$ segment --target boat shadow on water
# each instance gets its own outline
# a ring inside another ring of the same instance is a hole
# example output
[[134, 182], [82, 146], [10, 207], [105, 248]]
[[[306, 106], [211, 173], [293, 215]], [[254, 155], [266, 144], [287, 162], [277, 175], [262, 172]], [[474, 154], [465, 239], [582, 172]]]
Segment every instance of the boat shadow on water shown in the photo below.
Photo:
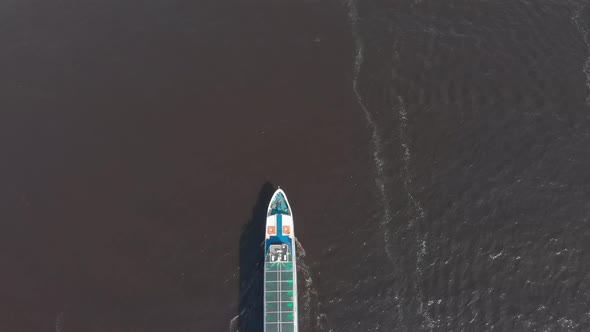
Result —
[[263, 331], [263, 289], [264, 247], [266, 213], [269, 202], [276, 188], [271, 183], [267, 182], [260, 189], [256, 203], [253, 207], [251, 217], [244, 226], [240, 239], [239, 266], [240, 270], [239, 275], [239, 313], [237, 325], [237, 331], [242, 332], [258, 332]]

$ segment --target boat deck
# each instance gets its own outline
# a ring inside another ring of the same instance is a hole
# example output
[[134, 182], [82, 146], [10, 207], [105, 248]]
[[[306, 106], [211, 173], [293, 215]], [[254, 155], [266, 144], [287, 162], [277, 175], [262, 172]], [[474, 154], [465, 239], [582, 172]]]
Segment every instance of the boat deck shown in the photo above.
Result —
[[267, 260], [265, 267], [265, 332], [292, 332], [295, 330], [294, 295], [294, 283], [293, 279], [294, 275], [292, 262], [271, 262]]

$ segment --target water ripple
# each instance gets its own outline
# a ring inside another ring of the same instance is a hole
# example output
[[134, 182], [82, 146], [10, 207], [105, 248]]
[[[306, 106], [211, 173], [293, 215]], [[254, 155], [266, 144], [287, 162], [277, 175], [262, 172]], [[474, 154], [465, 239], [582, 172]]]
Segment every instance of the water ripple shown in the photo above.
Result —
[[[583, 23], [582, 16], [583, 11], [587, 8], [589, 1], [585, 1], [575, 8], [574, 13], [572, 17], [572, 21], [582, 36], [584, 42], [589, 52], [590, 52], [590, 42], [587, 24]], [[590, 55], [585, 62], [583, 66], [582, 70], [586, 77], [586, 85], [590, 91]], [[590, 106], [590, 93], [586, 98], [586, 105]]]

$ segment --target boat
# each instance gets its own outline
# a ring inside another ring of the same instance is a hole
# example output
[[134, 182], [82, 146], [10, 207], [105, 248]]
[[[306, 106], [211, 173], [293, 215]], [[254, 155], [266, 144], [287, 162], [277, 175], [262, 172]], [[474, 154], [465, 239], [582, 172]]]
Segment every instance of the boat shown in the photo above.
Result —
[[265, 234], [264, 293], [264, 332], [298, 332], [297, 297], [297, 276], [295, 236], [292, 211], [284, 191], [279, 188], [272, 196], [267, 211]]

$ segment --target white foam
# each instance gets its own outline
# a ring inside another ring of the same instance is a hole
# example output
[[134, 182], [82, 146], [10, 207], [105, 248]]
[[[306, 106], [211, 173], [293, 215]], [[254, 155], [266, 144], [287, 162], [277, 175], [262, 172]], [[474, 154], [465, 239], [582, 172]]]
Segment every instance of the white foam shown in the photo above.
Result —
[[399, 135], [403, 157], [403, 172], [402, 177], [407, 195], [414, 211], [414, 216], [410, 221], [409, 226], [413, 226], [416, 221], [424, 219], [424, 211], [419, 202], [412, 195], [410, 186], [412, 182], [411, 165], [410, 165], [412, 156], [407, 131], [407, 113], [404, 101], [402, 97], [398, 96]]
[[439, 321], [435, 321], [429, 314], [428, 309], [424, 310], [424, 303], [428, 303], [419, 284], [423, 277], [424, 258], [427, 252], [427, 241], [428, 233], [421, 234], [417, 224], [423, 222], [425, 218], [425, 213], [420, 203], [414, 196], [412, 192], [411, 186], [413, 178], [411, 171], [411, 160], [412, 156], [408, 134], [408, 116], [404, 101], [402, 96], [398, 96], [398, 103], [397, 110], [399, 121], [399, 136], [403, 159], [403, 167], [402, 178], [407, 196], [413, 211], [412, 216], [408, 224], [408, 228], [413, 227], [415, 232], [416, 256], [416, 281], [415, 285], [419, 304], [419, 312], [422, 316], [425, 324], [424, 328], [433, 330]]
[[[376, 171], [376, 185], [379, 191], [381, 203], [383, 210], [383, 219], [380, 226], [384, 231], [385, 251], [391, 263], [395, 263], [395, 257], [389, 248], [390, 234], [387, 226], [392, 222], [392, 212], [384, 182], [384, 173], [385, 163], [383, 157], [381, 138], [377, 124], [364, 101], [359, 88], [359, 78], [364, 60], [364, 44], [359, 32], [359, 20], [357, 4], [355, 0], [350, 0], [348, 4], [353, 36], [356, 48], [353, 77], [353, 91], [365, 119], [371, 131], [371, 140], [373, 147], [373, 159]], [[399, 103], [398, 108], [400, 139], [403, 156], [403, 171], [402, 178], [406, 192], [413, 210], [413, 216], [408, 225], [410, 227], [423, 220], [425, 216], [424, 210], [412, 194], [410, 188], [412, 178], [410, 167], [412, 155], [407, 133], [407, 111], [402, 97], [398, 96]], [[427, 251], [427, 234], [420, 235], [416, 227], [416, 244], [418, 248], [416, 256], [416, 271], [418, 280], [422, 280], [422, 269], [424, 257]], [[427, 310], [423, 310], [424, 296], [417, 281], [416, 286], [420, 303], [419, 310], [426, 324], [426, 328], [433, 329], [436, 322], [430, 317]], [[399, 54], [396, 49], [397, 43], [397, 38], [394, 46], [394, 55], [399, 61]], [[397, 79], [397, 73], [392, 69], [392, 77]], [[404, 300], [396, 296], [400, 302]], [[400, 320], [403, 315], [400, 310]]]
[[55, 328], [56, 332], [63, 332], [64, 330], [65, 312], [61, 311], [56, 318], [55, 323]]
[[[587, 8], [589, 1], [583, 1], [578, 7], [574, 9], [574, 13], [572, 17], [572, 21], [582, 36], [584, 42], [589, 52], [590, 52], [590, 38], [588, 28], [582, 21], [581, 16], [583, 11]], [[585, 62], [583, 66], [582, 71], [586, 77], [586, 85], [590, 91], [590, 55]], [[590, 94], [586, 98], [586, 104], [590, 107]]]
[[232, 332], [239, 332], [238, 328], [238, 324], [240, 315], [238, 314], [230, 320], [229, 325], [229, 331]]
[[[376, 178], [375, 182], [379, 192], [381, 204], [383, 209], [383, 219], [381, 223], [381, 228], [385, 228], [391, 223], [391, 209], [383, 181], [384, 177], [384, 161], [382, 155], [381, 139], [379, 134], [379, 130], [376, 123], [368, 109], [359, 90], [359, 76], [364, 60], [364, 44], [360, 35], [358, 25], [359, 18], [356, 0], [350, 0], [348, 4], [353, 36], [356, 48], [353, 77], [352, 86], [353, 84], [353, 92], [365, 119], [371, 131], [371, 141], [373, 148], [373, 159], [375, 166], [376, 174]], [[384, 231], [385, 250], [389, 259], [393, 264], [394, 258], [387, 244], [389, 243], [389, 232]]]
[[503, 255], [503, 251], [501, 251], [501, 252], [495, 255], [491, 255], [490, 253], [489, 257], [493, 260], [494, 260], [498, 258]]
[[301, 243], [295, 237], [295, 241], [297, 250], [297, 270], [303, 277], [304, 290], [301, 294], [301, 301], [298, 303], [302, 304], [299, 309], [300, 318], [303, 323], [304, 327], [313, 325], [315, 327], [315, 331], [322, 332], [330, 332], [327, 327], [328, 320], [326, 314], [319, 312], [320, 308], [320, 304], [317, 291], [314, 285], [311, 270], [304, 260], [306, 253]]
[[558, 319], [558, 324], [563, 328], [569, 331], [572, 331], [579, 327], [578, 326], [578, 324], [573, 320], [562, 317]]

